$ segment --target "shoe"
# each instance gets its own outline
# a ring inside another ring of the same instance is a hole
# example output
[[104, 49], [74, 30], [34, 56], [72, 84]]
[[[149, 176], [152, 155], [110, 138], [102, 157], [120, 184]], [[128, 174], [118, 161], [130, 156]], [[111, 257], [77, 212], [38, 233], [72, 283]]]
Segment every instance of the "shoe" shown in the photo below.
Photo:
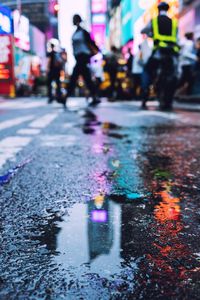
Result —
[[94, 106], [99, 104], [100, 103], [101, 103], [100, 99], [96, 97], [94, 97], [93, 96], [92, 101], [93, 102], [89, 103], [89, 106]]
[[49, 98], [48, 100], [48, 104], [51, 104], [53, 102], [53, 98]]
[[146, 110], [147, 108], [146, 102], [142, 102], [141, 109]]
[[62, 102], [64, 110], [67, 110], [67, 98], [64, 98]]

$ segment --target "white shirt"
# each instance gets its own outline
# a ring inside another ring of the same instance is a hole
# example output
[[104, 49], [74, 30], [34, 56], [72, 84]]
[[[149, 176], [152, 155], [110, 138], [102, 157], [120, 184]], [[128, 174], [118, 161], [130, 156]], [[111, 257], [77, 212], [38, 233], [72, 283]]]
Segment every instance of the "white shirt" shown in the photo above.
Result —
[[144, 65], [146, 64], [150, 57], [152, 53], [152, 46], [146, 38], [142, 43], [141, 45], [141, 49], [139, 49], [135, 56], [133, 60], [132, 73], [135, 74], [141, 74], [143, 71]]
[[180, 65], [182, 66], [186, 66], [194, 64], [194, 63], [197, 59], [197, 57], [194, 53], [194, 42], [191, 40], [185, 39], [181, 44], [180, 61]]
[[104, 78], [104, 76], [103, 69], [101, 61], [96, 62], [92, 63], [91, 68], [92, 72], [96, 78], [100, 78], [103, 82]]

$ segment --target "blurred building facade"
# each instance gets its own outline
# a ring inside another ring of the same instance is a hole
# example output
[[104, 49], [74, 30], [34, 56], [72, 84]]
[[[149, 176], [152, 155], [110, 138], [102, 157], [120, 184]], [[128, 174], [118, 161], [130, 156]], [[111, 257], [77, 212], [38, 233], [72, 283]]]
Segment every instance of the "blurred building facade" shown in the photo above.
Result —
[[[48, 18], [48, 14], [52, 14], [50, 11], [51, 7], [48, 1], [32, 1], [28, 0], [16, 1], [5, 1], [1, 0], [0, 4], [2, 4], [1, 9], [10, 9], [13, 26], [13, 30], [11, 34], [11, 45], [13, 56], [12, 68], [14, 71], [14, 81], [10, 87], [13, 91], [13, 85], [20, 96], [31, 92], [31, 88], [33, 87], [35, 78], [40, 77], [41, 71], [45, 71], [46, 67], [46, 45], [47, 39], [58, 36], [57, 15], [54, 16], [55, 22]], [[54, 0], [51, 4], [56, 3], [58, 2]]]
[[3, 4], [12, 9], [12, 10], [19, 9], [19, 5], [20, 7], [21, 13], [27, 17], [29, 19], [30, 23], [34, 25], [43, 32], [44, 32], [47, 38], [47, 39], [52, 38], [57, 38], [58, 36], [58, 20], [57, 16], [58, 12], [58, 1], [56, 0], [23, 0], [19, 1], [15, 0], [1, 0], [1, 4]]
[[[106, 39], [105, 46], [108, 51], [113, 46], [123, 49], [122, 50], [125, 55], [129, 48], [133, 49], [133, 52], [137, 52], [138, 47], [145, 38], [141, 35], [141, 30], [145, 27], [152, 18], [158, 14], [157, 6], [162, 0], [137, 0], [133, 1], [127, 0], [91, 0], [91, 18], [93, 26], [93, 31], [97, 32], [96, 28], [99, 26], [99, 22], [101, 22], [101, 28], [104, 28], [104, 32], [106, 32]], [[195, 33], [195, 38], [200, 36], [200, 0], [164, 0], [170, 4], [169, 16], [179, 18], [180, 37], [183, 37], [186, 32], [190, 31]], [[98, 10], [100, 7], [104, 7], [103, 15]], [[93, 35], [98, 42], [98, 33]], [[105, 3], [108, 7], [105, 8]]]
[[[123, 53], [126, 54], [129, 48], [133, 49], [133, 52], [136, 52], [138, 48], [138, 45], [142, 42], [143, 38], [140, 32], [148, 23], [153, 17], [157, 15], [157, 6], [160, 0], [148, 0], [150, 1], [142, 0], [135, 1], [125, 0], [108, 0], [108, 28], [109, 44], [110, 46], [114, 45], [118, 48], [122, 48]], [[170, 15], [178, 17], [179, 7], [179, 0], [166, 0], [170, 5]]]
[[91, 22], [91, 30], [93, 37], [96, 42], [96, 43], [103, 51], [106, 47], [106, 30], [107, 18], [108, 0], [90, 0]]
[[180, 0], [180, 18], [179, 22], [180, 26], [180, 34], [182, 38], [186, 32], [194, 32], [196, 38], [200, 37], [200, 1], [198, 0]]

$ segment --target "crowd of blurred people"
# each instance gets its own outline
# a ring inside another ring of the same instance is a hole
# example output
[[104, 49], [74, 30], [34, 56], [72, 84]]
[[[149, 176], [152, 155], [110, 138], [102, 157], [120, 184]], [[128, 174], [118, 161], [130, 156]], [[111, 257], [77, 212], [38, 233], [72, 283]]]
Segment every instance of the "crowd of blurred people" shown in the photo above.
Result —
[[[114, 46], [111, 47], [110, 51], [106, 53], [102, 53], [91, 38], [89, 33], [81, 26], [82, 20], [79, 15], [75, 15], [73, 19], [73, 25], [77, 27], [72, 38], [72, 42], [76, 64], [70, 77], [65, 67], [67, 60], [67, 52], [63, 49], [55, 50], [55, 45], [51, 44], [49, 52], [47, 56], [48, 61], [47, 66], [47, 80], [49, 104], [56, 98], [58, 102], [65, 104], [69, 96], [76, 96], [85, 95], [92, 98], [92, 103], [98, 103], [100, 97], [107, 97], [112, 101], [117, 100], [138, 99], [142, 99], [142, 90], [143, 86], [147, 80], [144, 70], [147, 63], [152, 54], [153, 45], [152, 41], [147, 35], [143, 34], [143, 41], [138, 47], [134, 54], [133, 49], [129, 48], [125, 54], [122, 49], [118, 49]], [[183, 95], [191, 95], [197, 86], [196, 82], [200, 80], [200, 37], [195, 40], [193, 32], [187, 32], [185, 36], [179, 43], [179, 54], [176, 59], [178, 64], [178, 80], [176, 96]], [[155, 92], [152, 85], [150, 88], [150, 97], [156, 97]], [[199, 88], [194, 92], [200, 94]]]

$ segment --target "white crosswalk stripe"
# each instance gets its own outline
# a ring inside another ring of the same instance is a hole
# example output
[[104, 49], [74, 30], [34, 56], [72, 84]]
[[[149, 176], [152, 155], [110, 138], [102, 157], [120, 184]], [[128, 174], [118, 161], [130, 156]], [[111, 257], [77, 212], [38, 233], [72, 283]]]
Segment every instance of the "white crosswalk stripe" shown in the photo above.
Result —
[[28, 128], [24, 128], [26, 129], [21, 129], [17, 131], [17, 134], [22, 135], [31, 135], [29, 136], [33, 135], [37, 135], [40, 134], [41, 130], [40, 129]]
[[8, 159], [13, 160], [18, 152], [22, 150], [22, 148], [26, 146], [30, 143], [31, 139], [31, 137], [26, 137], [10, 136], [0, 141], [0, 168], [3, 166]]
[[48, 114], [38, 119], [37, 119], [30, 124], [30, 127], [33, 128], [39, 128], [41, 129], [46, 127], [53, 121], [57, 118], [58, 114], [59, 113], [55, 113], [51, 114]]
[[11, 128], [24, 123], [28, 121], [33, 121], [30, 123], [24, 128], [19, 129], [16, 136], [9, 136], [5, 138], [0, 141], [0, 168], [2, 168], [7, 161], [8, 160], [15, 161], [16, 155], [33, 140], [33, 137], [39, 134], [40, 134], [41, 130], [47, 127], [58, 117], [59, 113], [49, 113], [39, 118], [34, 119], [33, 115], [28, 116], [6, 121], [0, 124], [0, 130], [6, 129], [7, 128]]
[[34, 115], [28, 115], [30, 116], [21, 117], [5, 121], [0, 123], [0, 130], [3, 130], [14, 127], [15, 126], [17, 126], [28, 121], [31, 121], [34, 117]]
[[34, 100], [30, 101], [31, 100], [27, 101], [26, 99], [22, 100], [17, 99], [17, 100], [8, 101], [2, 102], [0, 104], [0, 109], [13, 110], [17, 110], [30, 109], [37, 108], [46, 107], [46, 101], [43, 100], [39, 101], [38, 100], [32, 101]]

